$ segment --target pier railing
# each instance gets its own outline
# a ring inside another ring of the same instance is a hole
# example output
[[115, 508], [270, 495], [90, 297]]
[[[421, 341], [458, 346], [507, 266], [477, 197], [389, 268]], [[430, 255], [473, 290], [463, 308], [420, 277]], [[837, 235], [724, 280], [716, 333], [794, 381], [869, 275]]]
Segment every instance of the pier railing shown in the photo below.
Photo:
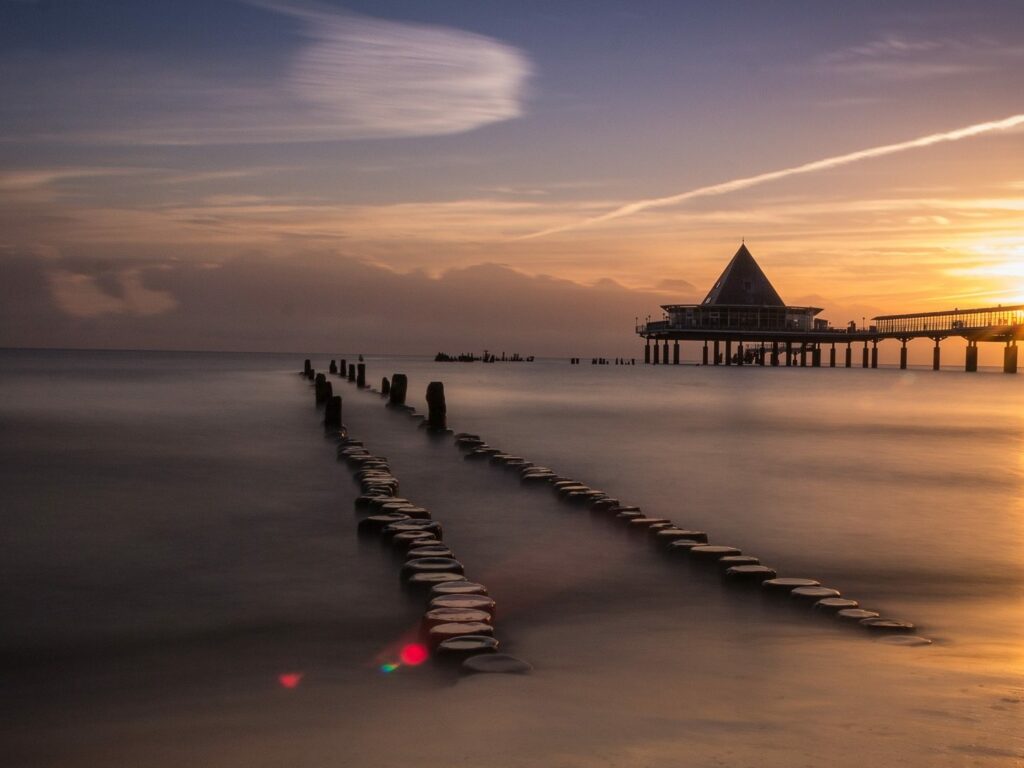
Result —
[[891, 335], [933, 333], [937, 335], [958, 335], [973, 332], [990, 332], [996, 335], [1013, 334], [1013, 328], [1024, 325], [1024, 304], [1015, 306], [922, 313], [874, 317], [879, 333]]

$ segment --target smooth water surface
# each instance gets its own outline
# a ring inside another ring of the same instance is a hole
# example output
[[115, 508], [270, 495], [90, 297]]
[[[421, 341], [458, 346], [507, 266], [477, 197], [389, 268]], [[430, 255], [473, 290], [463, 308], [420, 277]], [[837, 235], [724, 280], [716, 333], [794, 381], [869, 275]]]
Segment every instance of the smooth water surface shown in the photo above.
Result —
[[[430, 439], [410, 417], [384, 408], [379, 396], [333, 378], [350, 432], [390, 460], [405, 495], [431, 510], [470, 577], [487, 583], [499, 605], [495, 628], [506, 649], [535, 665], [530, 677], [452, 677], [430, 664], [380, 672], [414, 630], [423, 605], [400, 590], [397, 563], [385, 549], [357, 540], [352, 501], [358, 489], [320, 427], [309, 383], [297, 375], [303, 356], [0, 351], [0, 479], [4, 753], [11, 766], [396, 766], [576, 766], [1019, 765], [1024, 758], [1024, 381], [1003, 374], [880, 370], [573, 366], [561, 361], [484, 365], [367, 357], [369, 382], [397, 371], [410, 375], [410, 403], [421, 410], [427, 382], [445, 382], [450, 427], [481, 434], [487, 441], [758, 556], [784, 575], [813, 577], [888, 615], [914, 622], [932, 646], [899, 647], [787, 604], [723, 586], [711, 573], [657, 555], [647, 541], [490, 465], [465, 461], [449, 440]], [[293, 689], [278, 680], [286, 672], [303, 674]]]

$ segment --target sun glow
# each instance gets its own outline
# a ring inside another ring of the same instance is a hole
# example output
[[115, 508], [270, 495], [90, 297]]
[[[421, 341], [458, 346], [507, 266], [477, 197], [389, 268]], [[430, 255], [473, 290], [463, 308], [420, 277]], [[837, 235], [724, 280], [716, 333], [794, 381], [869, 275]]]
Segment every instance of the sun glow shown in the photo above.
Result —
[[950, 269], [948, 274], [960, 278], [975, 279], [983, 282], [990, 289], [992, 298], [1002, 300], [1003, 303], [1024, 303], [1024, 238], [1003, 238], [974, 243], [964, 250], [973, 263], [969, 266]]

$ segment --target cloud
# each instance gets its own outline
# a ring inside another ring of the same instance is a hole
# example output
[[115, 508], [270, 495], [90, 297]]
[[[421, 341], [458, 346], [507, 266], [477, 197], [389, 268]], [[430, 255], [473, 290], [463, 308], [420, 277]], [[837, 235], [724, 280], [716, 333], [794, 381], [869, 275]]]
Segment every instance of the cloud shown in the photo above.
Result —
[[449, 28], [380, 20], [332, 12], [295, 10], [293, 5], [275, 5], [275, 9], [294, 14], [304, 22], [304, 33], [314, 41], [296, 57], [289, 78], [289, 87], [323, 123], [337, 126], [349, 135], [368, 137], [439, 135], [457, 133], [520, 116], [522, 92], [530, 68], [525, 56], [515, 49], [487, 37]]
[[101, 143], [190, 144], [293, 142], [432, 136], [460, 133], [520, 116], [531, 65], [523, 51], [485, 36], [453, 28], [370, 18], [325, 7], [295, 3], [250, 2], [254, 6], [291, 20], [299, 44], [268, 73], [266, 67], [276, 56], [252, 68], [235, 59], [177, 60], [142, 54], [126, 59], [109, 53], [30, 55], [22, 51], [9, 54], [2, 63], [9, 75], [6, 139], [76, 139]]
[[694, 199], [726, 194], [785, 178], [834, 168], [865, 160], [938, 144], [958, 141], [989, 133], [1014, 129], [1024, 124], [1024, 114], [1018, 114], [999, 120], [976, 124], [945, 132], [932, 134], [903, 142], [879, 146], [819, 160], [788, 168], [702, 187], [674, 195], [637, 201], [620, 206], [604, 214], [572, 223], [538, 231], [515, 238], [521, 240], [542, 237], [633, 215], [649, 209], [675, 205]]
[[896, 81], [916, 81], [995, 70], [1004, 64], [1006, 60], [1024, 55], [1024, 48], [1004, 45], [989, 39], [966, 41], [951, 39], [913, 39], [894, 34], [888, 34], [874, 40], [828, 53], [819, 58], [818, 65], [826, 71], [857, 77]]
[[634, 317], [656, 310], [662, 295], [629, 290], [611, 282], [590, 286], [546, 276], [529, 276], [497, 263], [448, 270], [434, 278], [420, 271], [398, 272], [327, 252], [304, 252], [284, 258], [255, 253], [228, 259], [216, 267], [185, 261], [168, 261], [147, 267], [132, 263], [123, 269], [118, 261], [64, 256], [55, 263], [0, 252], [0, 270], [16, 279], [0, 284], [0, 346], [47, 346], [279, 351], [336, 349], [339, 344], [369, 352], [416, 353], [492, 349], [534, 354], [622, 355], [638, 348], [632, 332]]
[[177, 301], [168, 293], [149, 289], [143, 284], [141, 271], [137, 269], [127, 269], [119, 271], [113, 276], [113, 291], [103, 284], [96, 276], [62, 269], [54, 269], [47, 274], [53, 299], [57, 307], [69, 316], [89, 318], [109, 314], [143, 316], [160, 315], [177, 307]]

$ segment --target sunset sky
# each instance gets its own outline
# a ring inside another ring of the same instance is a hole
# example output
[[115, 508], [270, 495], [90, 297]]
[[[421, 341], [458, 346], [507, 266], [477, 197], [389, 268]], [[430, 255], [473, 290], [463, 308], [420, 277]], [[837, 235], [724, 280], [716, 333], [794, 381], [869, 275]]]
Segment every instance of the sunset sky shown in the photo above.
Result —
[[[327, 349], [412, 353], [503, 347], [536, 354], [637, 354], [632, 319], [658, 313], [658, 303], [699, 300], [743, 239], [786, 301], [821, 306], [836, 325], [874, 314], [1024, 302], [1024, 117], [1024, 22], [1022, 2], [777, 2], [382, 0], [376, 2], [0, 0], [0, 345], [282, 350]], [[731, 186], [726, 183], [1001, 120], [971, 135]], [[714, 191], [602, 218], [621, 207], [723, 185]]]

